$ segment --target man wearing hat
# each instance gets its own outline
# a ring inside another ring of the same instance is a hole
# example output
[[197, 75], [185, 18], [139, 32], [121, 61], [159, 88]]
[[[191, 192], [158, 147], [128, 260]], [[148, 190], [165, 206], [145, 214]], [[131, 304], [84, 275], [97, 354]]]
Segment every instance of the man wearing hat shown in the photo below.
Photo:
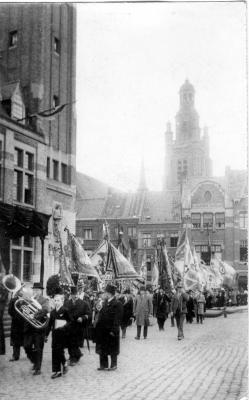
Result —
[[182, 340], [184, 338], [183, 329], [183, 325], [184, 321], [187, 311], [187, 302], [189, 297], [185, 292], [183, 288], [183, 286], [180, 281], [177, 285], [176, 289], [176, 293], [174, 295], [172, 299], [172, 312], [176, 320], [177, 327], [178, 331], [178, 340]]
[[[27, 355], [33, 365], [34, 375], [41, 375], [41, 368], [43, 353], [43, 349], [45, 340], [46, 332], [46, 327], [39, 329], [34, 327], [27, 321], [25, 321], [24, 326], [24, 348]], [[41, 307], [39, 311], [38, 310], [33, 318], [40, 320], [44, 320], [49, 312], [49, 300], [42, 296], [43, 285], [41, 283], [37, 282], [33, 284], [33, 295], [32, 299], [39, 303]]]
[[[103, 306], [100, 311], [96, 325], [96, 353], [99, 354], [100, 364], [99, 371], [103, 370], [107, 370], [112, 371], [117, 369], [117, 357], [120, 351], [120, 306], [115, 296], [116, 286], [108, 284], [105, 289], [105, 300]], [[109, 368], [108, 359], [108, 354], [111, 359], [111, 363]]]
[[144, 339], [147, 339], [148, 330], [149, 322], [149, 317], [152, 316], [153, 310], [152, 300], [151, 296], [146, 294], [146, 288], [142, 285], [139, 290], [139, 294], [136, 297], [134, 303], [134, 314], [136, 318], [137, 330], [137, 334], [135, 338], [136, 340], [140, 340], [141, 330], [143, 325], [143, 333]]
[[70, 299], [65, 302], [65, 307], [68, 311], [70, 316], [70, 322], [68, 326], [70, 339], [68, 345], [68, 350], [70, 357], [70, 366], [74, 366], [79, 361], [83, 354], [79, 348], [82, 347], [83, 335], [85, 329], [92, 316], [90, 308], [88, 304], [85, 300], [80, 299], [77, 292], [77, 287], [72, 287]]

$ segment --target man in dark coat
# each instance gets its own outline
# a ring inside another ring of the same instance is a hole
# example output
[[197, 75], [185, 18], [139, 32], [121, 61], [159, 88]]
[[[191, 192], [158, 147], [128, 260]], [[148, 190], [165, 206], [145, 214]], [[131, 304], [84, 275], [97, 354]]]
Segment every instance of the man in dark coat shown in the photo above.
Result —
[[[120, 321], [120, 305], [118, 301], [115, 297], [115, 286], [107, 284], [105, 291], [106, 298], [101, 309], [99, 313], [98, 320], [96, 326], [96, 353], [99, 354], [100, 362], [100, 366], [97, 370], [107, 370], [112, 371], [117, 369], [117, 357], [120, 351], [120, 329], [119, 325]], [[111, 363], [110, 368], [108, 368], [108, 354], [111, 359]]]
[[[46, 326], [43, 328], [38, 328], [33, 327], [30, 323], [25, 321], [24, 324], [24, 348], [27, 355], [33, 365], [34, 375], [41, 375], [41, 368], [43, 353], [44, 344], [46, 335]], [[34, 299], [40, 304], [41, 308], [35, 315], [35, 319], [42, 321], [46, 320], [46, 318], [49, 312], [49, 301], [42, 296], [42, 290], [44, 289], [41, 283], [34, 283], [33, 287]]]
[[73, 366], [79, 361], [83, 354], [80, 350], [80, 346], [82, 346], [83, 338], [83, 333], [88, 323], [91, 319], [91, 311], [89, 306], [87, 302], [77, 297], [77, 288], [72, 286], [71, 291], [71, 297], [64, 305], [68, 310], [70, 316], [70, 320], [68, 328], [69, 330], [69, 337], [68, 350], [70, 358], [70, 366]]
[[158, 295], [157, 293], [156, 313], [157, 321], [159, 329], [159, 331], [163, 331], [165, 322], [168, 317], [169, 309], [170, 298], [168, 297], [162, 288], [160, 288], [159, 291]]
[[122, 302], [123, 306], [123, 313], [121, 321], [122, 336], [123, 340], [126, 336], [126, 330], [129, 325], [131, 325], [132, 321], [133, 313], [133, 301], [132, 297], [130, 293], [130, 289], [126, 289], [124, 292], [123, 296], [121, 296], [120, 301]]
[[3, 273], [0, 273], [0, 355], [4, 355], [5, 353], [5, 336], [4, 331], [3, 320], [4, 310], [7, 303], [8, 297], [8, 293], [7, 289], [3, 286], [2, 281], [2, 279], [4, 275]]
[[178, 330], [178, 340], [182, 340], [184, 338], [183, 329], [183, 325], [186, 313], [187, 313], [187, 304], [188, 296], [185, 292], [182, 286], [182, 284], [178, 283], [177, 288], [176, 294], [173, 296], [172, 301], [172, 310], [174, 317], [175, 317]]
[[19, 360], [20, 356], [20, 349], [22, 345], [23, 347], [24, 333], [24, 323], [25, 321], [23, 317], [17, 312], [15, 308], [15, 304], [19, 297], [18, 296], [14, 296], [10, 301], [9, 303], [8, 312], [11, 317], [12, 317], [11, 326], [10, 339], [10, 343], [13, 348], [13, 354], [9, 361], [15, 361]]

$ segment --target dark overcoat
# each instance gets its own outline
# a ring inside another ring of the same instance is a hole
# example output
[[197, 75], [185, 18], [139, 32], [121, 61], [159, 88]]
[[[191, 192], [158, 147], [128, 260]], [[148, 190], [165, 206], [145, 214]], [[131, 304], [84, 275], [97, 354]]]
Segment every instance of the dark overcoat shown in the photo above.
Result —
[[120, 326], [119, 328], [120, 320], [120, 303], [113, 297], [109, 302], [105, 301], [102, 308], [99, 313], [95, 331], [96, 335], [96, 353], [100, 355], [118, 355], [120, 351]]
[[23, 346], [24, 332], [24, 318], [16, 311], [15, 307], [15, 303], [18, 299], [18, 297], [15, 297], [10, 300], [8, 308], [8, 312], [9, 314], [12, 318], [11, 324], [10, 341], [11, 346]]
[[168, 315], [170, 308], [170, 304], [169, 306], [170, 301], [169, 297], [165, 294], [161, 294], [159, 293], [157, 297], [157, 300], [156, 317], [160, 319], [164, 319], [165, 320], [168, 316]]
[[[54, 309], [50, 312], [50, 317], [46, 333], [47, 337], [52, 329], [52, 348], [63, 348], [67, 347], [69, 336], [69, 328], [70, 316], [67, 309], [63, 306], [58, 310]], [[68, 322], [62, 327], [55, 329], [56, 320], [64, 320]]]
[[130, 325], [131, 325], [131, 319], [133, 315], [133, 301], [131, 297], [127, 297], [129, 298], [124, 298], [123, 303], [123, 315], [121, 321], [121, 327], [122, 329]]
[[[84, 300], [77, 298], [75, 302], [71, 299], [64, 303], [65, 308], [67, 309], [70, 316], [70, 320], [68, 330], [69, 328], [70, 346], [82, 347], [82, 345], [84, 332], [87, 328], [88, 324], [91, 320], [92, 316], [90, 308], [88, 303]], [[82, 318], [82, 322], [77, 322], [78, 318]]]

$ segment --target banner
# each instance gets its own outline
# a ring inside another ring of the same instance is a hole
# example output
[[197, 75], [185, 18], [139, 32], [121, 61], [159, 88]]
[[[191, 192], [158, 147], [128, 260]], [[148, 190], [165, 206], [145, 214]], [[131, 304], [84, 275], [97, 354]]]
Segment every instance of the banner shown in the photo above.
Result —
[[[162, 257], [162, 272], [165, 272], [169, 287], [171, 291], [174, 290], [174, 283], [172, 270], [173, 270], [172, 266], [170, 263], [167, 251], [166, 245], [164, 242], [161, 247]], [[176, 272], [175, 270], [174, 272]], [[173, 266], [174, 268], [174, 265]], [[178, 276], [179, 278], [179, 275]], [[177, 279], [177, 276], [176, 277]]]
[[159, 282], [159, 272], [158, 265], [157, 250], [155, 250], [154, 265], [153, 264], [152, 275], [152, 282], [151, 280], [152, 285], [157, 287]]

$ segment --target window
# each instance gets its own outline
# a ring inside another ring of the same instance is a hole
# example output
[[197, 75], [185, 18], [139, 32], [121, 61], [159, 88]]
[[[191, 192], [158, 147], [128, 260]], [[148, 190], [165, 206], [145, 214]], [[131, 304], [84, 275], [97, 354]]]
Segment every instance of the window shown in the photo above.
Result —
[[143, 236], [143, 247], [151, 247], [151, 234], [147, 233], [144, 233]]
[[55, 160], [53, 160], [53, 179], [58, 181], [59, 179], [59, 162]]
[[46, 173], [47, 178], [50, 178], [50, 157], [47, 157]]
[[60, 40], [56, 37], [54, 37], [54, 51], [58, 54], [60, 54]]
[[92, 229], [90, 228], [86, 229], [84, 229], [84, 239], [87, 240], [92, 240]]
[[13, 200], [16, 201], [27, 204], [32, 205], [34, 204], [34, 155], [30, 152], [17, 148], [15, 148], [14, 156], [15, 166], [14, 171], [13, 194]]
[[137, 233], [137, 231], [136, 227], [128, 227], [128, 236], [131, 237], [136, 237]]
[[28, 171], [33, 171], [34, 167], [33, 162], [34, 164], [34, 155], [32, 153], [26, 152], [25, 151], [24, 165], [25, 169], [30, 170]]
[[193, 213], [191, 214], [191, 218], [192, 228], [195, 229], [200, 229], [201, 227], [201, 214], [199, 213]]
[[59, 97], [55, 95], [53, 97], [53, 108], [57, 108], [55, 107], [59, 106]]
[[204, 228], [208, 228], [209, 226], [209, 228], [213, 226], [213, 214], [211, 213], [204, 213], [203, 216], [203, 226]]
[[15, 47], [17, 44], [18, 38], [18, 34], [16, 29], [15, 31], [13, 31], [9, 32], [9, 47]]
[[206, 202], [212, 201], [211, 200], [212, 196], [210, 191], [206, 191], [204, 194], [204, 198]]
[[68, 184], [69, 184], [69, 174], [68, 167], [67, 165], [62, 163], [61, 166], [61, 178], [63, 183]]
[[248, 244], [247, 240], [241, 240], [240, 243], [240, 261], [243, 262], [247, 262], [248, 260]]
[[177, 247], [178, 238], [178, 234], [176, 233], [174, 233], [170, 235], [170, 247]]
[[215, 216], [215, 226], [217, 229], [221, 229], [225, 227], [225, 214], [223, 213], [216, 213]]
[[15, 165], [22, 168], [23, 166], [23, 150], [19, 149], [20, 148], [15, 148], [14, 157], [14, 159]]
[[152, 263], [151, 256], [147, 256], [146, 264], [147, 272], [151, 272], [152, 268]]
[[248, 216], [246, 212], [240, 212], [240, 228], [243, 229], [247, 229], [248, 223]]
[[11, 244], [12, 266], [12, 273], [16, 276], [21, 280], [27, 282], [31, 282], [32, 272], [33, 246], [33, 238], [29, 236], [24, 237], [12, 240]]

